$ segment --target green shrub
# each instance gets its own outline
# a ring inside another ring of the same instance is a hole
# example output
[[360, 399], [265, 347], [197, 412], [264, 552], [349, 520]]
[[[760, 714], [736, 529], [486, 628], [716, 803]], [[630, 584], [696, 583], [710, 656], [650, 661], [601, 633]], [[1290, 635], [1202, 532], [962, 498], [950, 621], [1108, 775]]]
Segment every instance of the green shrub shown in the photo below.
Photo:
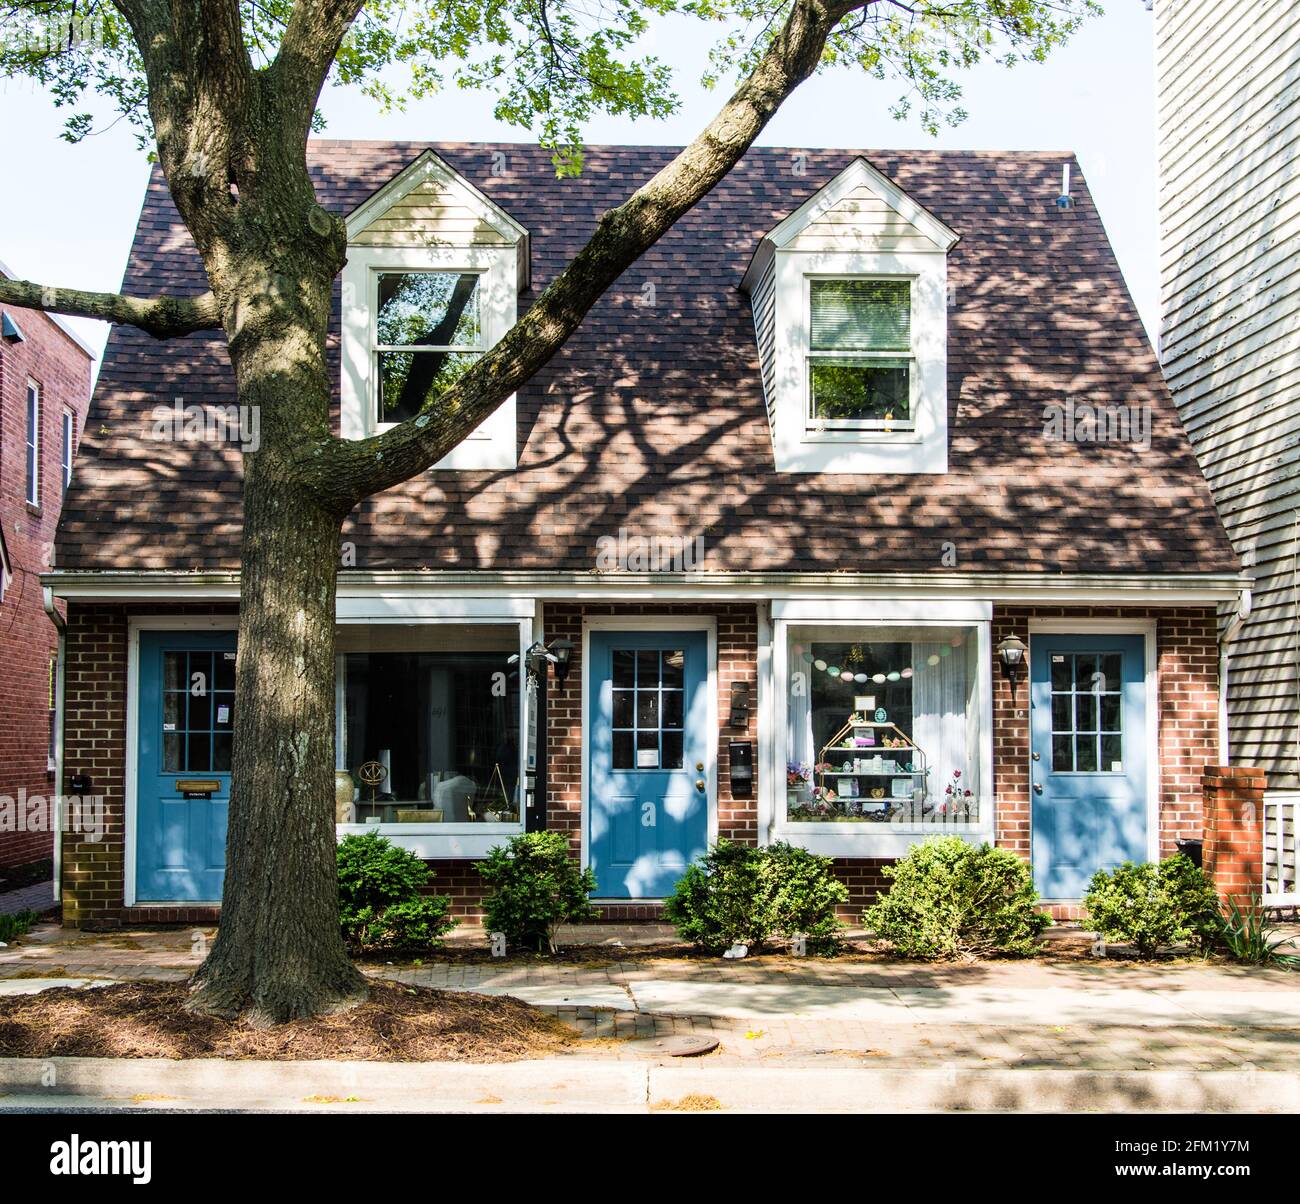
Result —
[[847, 902], [848, 890], [831, 873], [831, 860], [782, 842], [755, 849], [720, 839], [703, 860], [689, 867], [665, 905], [665, 915], [683, 939], [714, 953], [742, 943], [756, 950], [776, 938], [787, 940], [802, 936], [810, 952], [831, 956], [842, 948], [841, 925], [835, 914], [837, 905]]
[[1222, 941], [1226, 951], [1233, 960], [1246, 964], [1279, 966], [1291, 969], [1300, 968], [1300, 955], [1282, 951], [1295, 948], [1295, 939], [1282, 934], [1269, 924], [1260, 897], [1255, 895], [1244, 910], [1233, 897], [1228, 899], [1226, 914], [1222, 918], [1223, 925]]
[[0, 914], [0, 941], [6, 943], [26, 934], [38, 918], [36, 913], [30, 910], [26, 910], [21, 912], [12, 914]]
[[1161, 947], [1191, 943], [1207, 950], [1224, 931], [1216, 893], [1201, 869], [1180, 853], [1155, 864], [1126, 862], [1111, 872], [1100, 870], [1092, 878], [1084, 903], [1093, 925], [1106, 939], [1132, 944], [1140, 957], [1151, 958]]
[[996, 955], [1028, 956], [1035, 952], [1036, 939], [1051, 920], [1039, 910], [1029, 866], [1011, 851], [984, 845], [975, 846], [957, 836], [934, 837], [913, 848], [906, 857], [883, 870], [892, 885], [864, 914], [863, 922], [879, 939], [889, 942], [900, 956], [927, 960]]
[[337, 846], [340, 923], [344, 941], [355, 954], [385, 950], [428, 950], [441, 946], [441, 938], [457, 924], [450, 916], [450, 900], [444, 896], [430, 896], [419, 893], [429, 880], [429, 869], [414, 853], [396, 846], [375, 832], [345, 837]]
[[559, 924], [595, 919], [596, 911], [587, 898], [596, 885], [594, 872], [580, 869], [569, 855], [567, 838], [560, 832], [534, 832], [512, 838], [506, 847], [494, 847], [476, 869], [493, 890], [484, 903], [488, 930], [503, 932], [509, 944], [540, 951], [555, 950], [554, 934]]

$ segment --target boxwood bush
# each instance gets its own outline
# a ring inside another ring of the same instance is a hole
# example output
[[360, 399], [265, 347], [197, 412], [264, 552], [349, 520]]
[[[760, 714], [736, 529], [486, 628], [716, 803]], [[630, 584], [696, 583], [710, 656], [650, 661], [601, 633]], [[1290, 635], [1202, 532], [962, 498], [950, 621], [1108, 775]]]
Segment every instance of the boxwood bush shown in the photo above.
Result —
[[835, 916], [837, 906], [848, 901], [848, 890], [831, 873], [831, 860], [782, 842], [756, 849], [725, 840], [719, 840], [702, 861], [690, 866], [665, 904], [665, 915], [681, 937], [710, 952], [720, 952], [740, 943], [757, 950], [777, 939], [789, 941], [802, 936], [809, 952], [831, 956], [842, 948], [841, 924]]
[[1037, 938], [1052, 921], [1036, 907], [1037, 897], [1028, 865], [1009, 850], [973, 845], [957, 836], [934, 837], [913, 848], [906, 857], [882, 870], [892, 885], [864, 914], [863, 923], [900, 956], [928, 960], [1000, 955], [1025, 956], [1035, 952]]
[[592, 870], [580, 870], [569, 854], [568, 841], [561, 832], [551, 831], [530, 833], [512, 838], [507, 845], [493, 848], [485, 860], [476, 864], [476, 869], [492, 889], [484, 904], [488, 930], [505, 933], [508, 944], [539, 951], [555, 951], [555, 931], [560, 924], [594, 919], [597, 913], [587, 897], [597, 884]]
[[457, 924], [450, 916], [450, 898], [420, 894], [430, 877], [428, 868], [414, 853], [396, 846], [376, 832], [347, 836], [337, 845], [337, 858], [341, 930], [345, 942], [354, 954], [384, 951], [425, 951], [441, 946], [441, 938]]
[[1158, 863], [1124, 863], [1113, 871], [1098, 871], [1091, 880], [1084, 903], [1094, 928], [1108, 940], [1132, 944], [1139, 957], [1152, 958], [1162, 947], [1193, 944], [1206, 951], [1223, 935], [1224, 926], [1215, 890], [1200, 868], [1181, 852]]

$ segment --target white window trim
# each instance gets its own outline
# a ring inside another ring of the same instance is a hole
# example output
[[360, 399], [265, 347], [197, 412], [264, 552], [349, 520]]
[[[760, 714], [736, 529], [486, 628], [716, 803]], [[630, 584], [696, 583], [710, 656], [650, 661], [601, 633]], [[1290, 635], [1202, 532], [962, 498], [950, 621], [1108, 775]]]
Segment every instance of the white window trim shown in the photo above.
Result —
[[[835, 252], [779, 249], [775, 250], [776, 334], [774, 341], [774, 450], [777, 472], [946, 473], [948, 460], [947, 413], [947, 252]], [[821, 422], [811, 417], [810, 338], [811, 281], [823, 279], [905, 279], [911, 282], [911, 419], [884, 430], [882, 426]]]
[[[536, 700], [527, 692], [525, 672], [521, 681], [517, 739], [520, 818], [516, 823], [440, 823], [424, 824], [368, 823], [336, 824], [336, 838], [375, 832], [424, 859], [479, 859], [486, 856], [490, 849], [525, 831], [527, 796], [529, 710]], [[505, 616], [498, 614], [459, 614], [421, 617], [414, 621], [420, 625], [435, 626], [498, 625], [517, 629], [518, 667], [524, 666], [526, 650], [532, 642], [533, 621], [531, 617]], [[409, 616], [391, 614], [360, 617], [339, 614], [336, 621], [340, 625], [374, 626], [389, 623], [408, 625], [413, 621]]]
[[70, 410], [65, 408], [62, 412], [61, 419], [61, 434], [62, 438], [61, 453], [61, 474], [62, 484], [65, 491], [70, 486], [75, 455], [76, 423], [75, 414]]
[[[874, 439], [886, 438], [893, 442], [895, 433], [905, 440], [916, 431], [915, 415], [920, 398], [919, 376], [914, 348], [915, 338], [914, 331], [909, 330], [909, 347], [903, 351], [814, 350], [810, 344], [805, 358], [804, 379], [804, 411], [807, 439], [818, 439], [832, 437], [841, 442], [846, 437], [855, 438], [862, 436]], [[813, 414], [813, 402], [811, 365], [814, 359], [840, 359], [858, 364], [874, 360], [906, 360], [909, 365], [909, 418], [887, 423], [883, 420], [837, 419], [819, 418]], [[873, 274], [867, 276], [823, 273], [808, 273], [803, 276], [804, 310], [811, 329], [811, 293], [813, 283], [819, 280], [905, 281], [909, 286], [909, 328], [914, 308], [915, 276], [897, 276]]]
[[[987, 603], [951, 606], [896, 602], [882, 609], [880, 603], [865, 600], [839, 604], [829, 611], [814, 604], [781, 607], [781, 618], [774, 602], [772, 628], [773, 706], [767, 826], [760, 823], [760, 832], [766, 831], [766, 843], [785, 841], [823, 855], [843, 857], [892, 858], [905, 856], [912, 847], [935, 835], [956, 835], [973, 843], [993, 842], [996, 833], [995, 796], [993, 773], [993, 689], [991, 665], [991, 606]], [[958, 625], [974, 627], [977, 634], [977, 694], [979, 705], [980, 786], [978, 823], [894, 824], [884, 825], [792, 822], [785, 819], [785, 770], [789, 724], [789, 669], [788, 654], [789, 628], [823, 623], [873, 630], [894, 625], [947, 627]]]
[[[38, 383], [28, 377], [24, 394], [24, 496], [28, 505], [39, 506], [41, 491], [41, 431], [42, 409], [41, 389]], [[35, 400], [34, 412], [29, 420], [29, 407], [33, 396]], [[31, 471], [30, 487], [26, 479], [29, 467]]]
[[[517, 250], [512, 246], [448, 246], [439, 244], [425, 247], [350, 247], [342, 276], [340, 425], [341, 437], [353, 439], [367, 438], [391, 426], [378, 422], [377, 323], [377, 283], [380, 273], [428, 271], [479, 273], [481, 349], [485, 351], [498, 342], [517, 321], [519, 283]], [[513, 394], [457, 447], [435, 465], [434, 469], [508, 469], [517, 465], [516, 398]]]

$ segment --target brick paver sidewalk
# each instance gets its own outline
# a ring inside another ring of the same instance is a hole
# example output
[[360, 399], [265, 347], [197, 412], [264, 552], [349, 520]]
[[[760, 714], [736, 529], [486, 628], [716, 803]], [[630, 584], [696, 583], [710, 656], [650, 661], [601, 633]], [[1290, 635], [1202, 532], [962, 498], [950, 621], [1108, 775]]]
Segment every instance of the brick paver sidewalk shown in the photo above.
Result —
[[[555, 1012], [583, 1033], [572, 1054], [625, 1060], [648, 1056], [634, 1041], [679, 1034], [711, 1035], [721, 1043], [710, 1059], [787, 1066], [1131, 1070], [1291, 1070], [1300, 1068], [1300, 975], [1195, 962], [1153, 965], [1114, 961], [1043, 960], [928, 966], [857, 955], [831, 960], [774, 956], [738, 961], [665, 955], [662, 949], [636, 950], [646, 928], [587, 932], [586, 936], [610, 947], [608, 960], [591, 950], [583, 961], [461, 959], [367, 966], [367, 972], [416, 985], [519, 995]], [[83, 933], [43, 925], [18, 945], [0, 951], [0, 987], [13, 978], [182, 979], [205, 955], [213, 930]], [[481, 932], [461, 933], [455, 945], [482, 943]]]

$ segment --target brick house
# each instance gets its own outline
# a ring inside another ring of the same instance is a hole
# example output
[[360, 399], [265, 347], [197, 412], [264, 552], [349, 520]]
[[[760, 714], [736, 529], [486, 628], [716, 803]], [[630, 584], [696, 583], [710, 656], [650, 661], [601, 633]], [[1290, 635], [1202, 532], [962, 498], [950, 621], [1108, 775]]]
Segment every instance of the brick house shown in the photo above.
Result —
[[[757, 150], [621, 278], [552, 363], [430, 472], [359, 507], [343, 528], [337, 626], [338, 832], [378, 830], [427, 859], [461, 914], [474, 914], [481, 894], [472, 861], [516, 831], [558, 828], [598, 877], [595, 897], [611, 918], [651, 917], [685, 865], [715, 839], [795, 842], [833, 857], [859, 908], [879, 886], [881, 866], [936, 831], [1000, 843], [1031, 859], [1041, 896], [1067, 915], [1096, 867], [1169, 853], [1178, 837], [1201, 835], [1201, 774], [1218, 756], [1216, 606], [1237, 599], [1242, 578], [1077, 165], [1056, 154]], [[207, 920], [220, 899], [233, 701], [241, 450], [256, 447], [256, 415], [238, 413], [220, 337], [199, 334], [167, 345], [115, 328], [99, 380], [84, 461], [64, 512], [50, 588], [68, 604], [64, 774], [104, 801], [103, 833], [65, 832], [62, 887], [67, 924]], [[321, 202], [348, 216], [350, 247], [331, 338], [341, 437], [358, 437], [412, 414], [427, 394], [495, 341], [579, 247], [603, 211], [668, 161], [668, 148], [593, 148], [580, 179], [557, 181], [545, 153], [521, 146], [319, 142], [310, 150]], [[124, 287], [137, 292], [204, 288], [200, 265], [158, 176], [147, 194]]]
[[[52, 858], [54, 849], [50, 796], [57, 794], [55, 700], [58, 629], [47, 612], [39, 575], [50, 567], [57, 523], [90, 398], [93, 353], [61, 319], [23, 308], [4, 306], [0, 312], [0, 567], [0, 797], [0, 881], [7, 871]], [[0, 263], [0, 274], [11, 275]]]

